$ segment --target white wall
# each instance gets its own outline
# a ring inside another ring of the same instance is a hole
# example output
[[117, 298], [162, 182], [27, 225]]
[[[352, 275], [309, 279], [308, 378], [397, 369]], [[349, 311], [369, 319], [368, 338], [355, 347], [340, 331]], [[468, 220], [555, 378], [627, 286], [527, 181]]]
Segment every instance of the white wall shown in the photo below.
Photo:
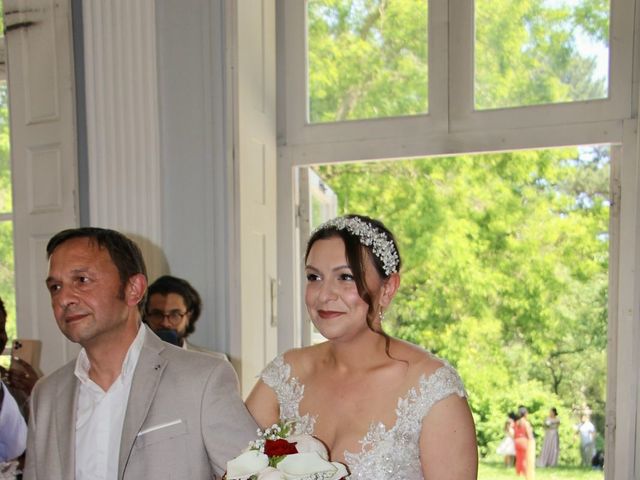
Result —
[[233, 192], [231, 157], [225, 131], [225, 68], [224, 63], [225, 33], [223, 25], [223, 6], [221, 0], [156, 0], [158, 86], [160, 129], [160, 155], [162, 227], [162, 249], [167, 261], [166, 273], [188, 279], [200, 293], [204, 303], [202, 316], [196, 325], [196, 332], [192, 335], [193, 343], [228, 353], [229, 282], [228, 247], [230, 196]]

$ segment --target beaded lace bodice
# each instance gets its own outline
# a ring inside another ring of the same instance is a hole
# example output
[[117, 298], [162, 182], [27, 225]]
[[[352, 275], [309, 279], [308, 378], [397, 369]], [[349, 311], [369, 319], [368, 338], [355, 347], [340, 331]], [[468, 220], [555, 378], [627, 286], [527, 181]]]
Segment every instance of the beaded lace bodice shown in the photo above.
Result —
[[[358, 453], [344, 452], [344, 457], [351, 474], [349, 480], [423, 480], [419, 454], [419, 443], [422, 421], [434, 404], [452, 394], [466, 396], [461, 380], [455, 370], [447, 363], [429, 375], [423, 374], [420, 378], [417, 386], [410, 389], [405, 396], [398, 399], [395, 424], [389, 429], [381, 422], [373, 422], [364, 438], [360, 442], [362, 450]], [[264, 382], [273, 389], [277, 396], [280, 408], [280, 420], [296, 420], [295, 433], [313, 434], [316, 417], [309, 414], [300, 415], [299, 406], [304, 394], [304, 386], [295, 377], [291, 378], [291, 368], [282, 355], [275, 358], [263, 371], [261, 377]]]

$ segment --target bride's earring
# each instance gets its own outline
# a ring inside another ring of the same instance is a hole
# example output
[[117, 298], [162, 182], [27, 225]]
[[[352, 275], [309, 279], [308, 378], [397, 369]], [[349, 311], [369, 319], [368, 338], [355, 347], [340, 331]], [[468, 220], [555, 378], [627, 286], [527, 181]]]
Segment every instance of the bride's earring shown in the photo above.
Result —
[[379, 309], [378, 315], [380, 322], [384, 321], [384, 312], [382, 308]]

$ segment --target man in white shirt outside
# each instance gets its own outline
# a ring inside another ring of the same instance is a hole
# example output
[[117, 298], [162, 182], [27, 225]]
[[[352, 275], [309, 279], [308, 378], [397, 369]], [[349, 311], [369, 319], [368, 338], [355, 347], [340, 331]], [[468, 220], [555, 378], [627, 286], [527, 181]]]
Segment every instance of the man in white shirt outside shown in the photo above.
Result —
[[146, 269], [140, 250], [133, 241], [113, 230], [94, 228], [63, 230], [48, 242], [49, 273], [46, 282], [58, 327], [67, 338], [83, 347], [77, 359], [38, 382], [32, 394], [26, 462], [24, 478], [55, 480], [173, 478], [205, 479], [220, 478], [228, 460], [237, 455], [255, 436], [256, 425], [239, 397], [237, 376], [228, 362], [179, 348], [161, 341], [141, 321], [147, 286]]
[[581, 422], [578, 427], [578, 432], [580, 436], [580, 445], [582, 466], [587, 466], [591, 467], [593, 458], [595, 455], [595, 444], [596, 430], [588, 415], [582, 415]]

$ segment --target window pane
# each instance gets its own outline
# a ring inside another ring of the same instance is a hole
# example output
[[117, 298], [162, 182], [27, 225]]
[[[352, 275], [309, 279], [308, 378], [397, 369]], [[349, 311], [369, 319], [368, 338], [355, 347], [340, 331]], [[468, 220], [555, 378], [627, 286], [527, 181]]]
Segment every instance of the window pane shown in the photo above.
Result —
[[9, 221], [0, 222], [0, 294], [8, 314], [7, 325], [7, 334], [10, 339], [15, 338], [16, 334], [15, 309], [15, 290], [14, 267], [13, 232], [13, 224]]
[[308, 81], [310, 122], [328, 122], [346, 120], [378, 118], [426, 113], [428, 109], [427, 60], [427, 0], [309, 0], [307, 13], [308, 37]]
[[1, 81], [0, 84], [0, 215], [11, 213], [12, 209], [11, 173], [10, 166], [9, 120], [8, 115], [8, 91], [6, 81]]
[[609, 34], [610, 5], [609, 0], [475, 0], [475, 109], [487, 109], [590, 100], [604, 98], [608, 96]]

